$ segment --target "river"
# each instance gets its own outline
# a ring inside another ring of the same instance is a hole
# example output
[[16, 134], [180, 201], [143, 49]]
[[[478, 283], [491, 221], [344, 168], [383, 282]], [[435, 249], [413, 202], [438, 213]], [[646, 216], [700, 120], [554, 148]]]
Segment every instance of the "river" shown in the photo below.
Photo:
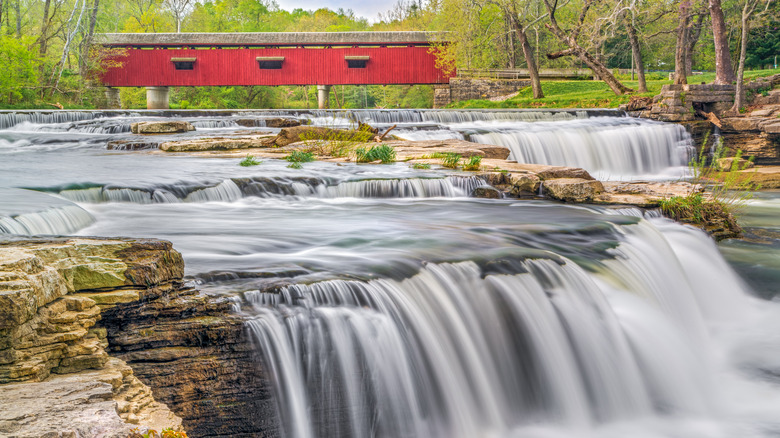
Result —
[[[762, 193], [744, 208], [750, 239], [716, 244], [702, 232], [635, 209], [570, 205], [538, 200], [478, 200], [467, 195], [484, 182], [465, 172], [412, 169], [402, 163], [379, 165], [313, 162], [291, 170], [284, 161], [268, 159], [256, 167], [238, 167], [239, 160], [105, 150], [108, 140], [131, 139], [130, 122], [167, 118], [160, 112], [0, 112], [0, 238], [40, 235], [155, 237], [170, 240], [185, 258], [187, 276], [203, 293], [232, 295], [273, 376], [280, 419], [285, 437], [764, 437], [780, 435], [780, 304], [774, 301], [780, 270], [777, 193]], [[284, 116], [304, 118], [322, 126], [344, 126], [361, 119], [383, 128], [398, 124], [397, 135], [411, 139], [459, 138], [509, 147], [514, 161], [581, 166], [603, 180], [672, 180], [682, 178], [692, 141], [680, 126], [626, 118], [615, 112], [357, 110], [350, 112], [183, 112], [175, 118], [191, 120], [198, 130], [182, 137], [224, 134], [241, 129], [236, 120]]]

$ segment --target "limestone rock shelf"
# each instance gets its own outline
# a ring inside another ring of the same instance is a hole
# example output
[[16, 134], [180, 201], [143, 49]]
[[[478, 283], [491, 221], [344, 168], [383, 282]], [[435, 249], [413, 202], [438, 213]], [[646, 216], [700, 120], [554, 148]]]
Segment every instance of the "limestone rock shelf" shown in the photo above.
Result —
[[259, 417], [256, 412], [275, 412], [269, 388], [243, 328], [243, 320], [232, 311], [231, 303], [224, 298], [205, 296], [182, 284], [183, 260], [170, 243], [151, 239], [76, 239], [28, 240], [0, 243], [0, 436], [41, 436], [51, 432], [58, 436], [126, 436], [130, 429], [178, 427], [182, 424], [191, 436], [274, 436], [278, 428], [274, 417]]

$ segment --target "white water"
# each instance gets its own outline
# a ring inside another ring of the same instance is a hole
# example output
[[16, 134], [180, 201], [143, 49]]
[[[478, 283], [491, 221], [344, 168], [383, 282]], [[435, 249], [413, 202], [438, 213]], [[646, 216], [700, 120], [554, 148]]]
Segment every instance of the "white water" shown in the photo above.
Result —
[[[621, 227], [621, 245], [610, 251], [615, 258], [599, 263], [591, 274], [570, 260], [526, 260], [515, 274], [487, 274], [476, 263], [432, 264], [407, 280], [344, 281], [336, 280], [282, 288], [278, 293], [247, 292], [255, 317], [248, 325], [276, 378], [285, 437], [340, 436], [472, 437], [539, 436], [619, 436], [620, 430], [649, 437], [699, 437], [772, 436], [780, 430], [780, 419], [769, 410], [739, 410], [731, 397], [743, 397], [756, 384], [730, 364], [728, 333], [750, 324], [756, 305], [707, 237], [700, 232], [662, 220]], [[750, 424], [764, 424], [766, 432]], [[692, 263], [689, 252], [699, 254]], [[766, 330], [751, 335], [767, 336]], [[777, 401], [780, 390], [771, 393]]]
[[[755, 299], [703, 233], [652, 216], [642, 210], [576, 206], [537, 201], [479, 200], [467, 197], [482, 182], [476, 178], [415, 171], [404, 164], [368, 166], [307, 163], [302, 170], [288, 169], [285, 162], [270, 159], [250, 169], [237, 166], [239, 159], [215, 159], [104, 150], [109, 139], [133, 139], [123, 128], [132, 121], [159, 118], [160, 114], [120, 114], [101, 120], [60, 112], [51, 120], [35, 115], [23, 120], [0, 114], [13, 128], [0, 131], [0, 235], [60, 235], [156, 237], [170, 240], [185, 257], [187, 274], [206, 292], [227, 294], [236, 310], [245, 314], [274, 388], [286, 437], [380, 437], [699, 438], [767, 437], [780, 435], [780, 316], [777, 302]], [[548, 149], [618, 178], [633, 172], [663, 178], [685, 153], [688, 137], [676, 127], [621, 118], [585, 119], [586, 113], [444, 112], [411, 110], [343, 113], [337, 121], [347, 124], [362, 116], [406, 125], [398, 128], [432, 138], [454, 133], [471, 139], [492, 134], [513, 144], [534, 139]], [[271, 113], [247, 112], [223, 116], [193, 113], [184, 117], [208, 129], [232, 130], [235, 117], [267, 117]], [[312, 112], [306, 115], [319, 124], [334, 123], [334, 112]], [[771, 231], [775, 209], [756, 219]], [[776, 258], [780, 248], [765, 246], [761, 254]]]

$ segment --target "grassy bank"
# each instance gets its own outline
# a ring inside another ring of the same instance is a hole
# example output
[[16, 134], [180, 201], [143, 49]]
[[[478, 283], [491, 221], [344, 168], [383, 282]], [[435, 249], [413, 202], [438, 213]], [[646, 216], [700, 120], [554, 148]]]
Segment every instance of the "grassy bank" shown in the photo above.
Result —
[[[531, 87], [520, 88], [518, 95], [507, 100], [498, 102], [486, 100], [473, 100], [454, 102], [448, 108], [616, 108], [630, 100], [631, 95], [616, 96], [603, 81], [575, 80], [571, 81], [542, 81], [542, 87], [545, 97], [541, 99], [533, 99]], [[658, 94], [663, 85], [673, 83], [667, 79], [660, 79], [660, 75], [656, 74], [647, 80], [648, 93], [633, 93], [639, 96], [653, 96]], [[780, 74], [780, 69], [749, 71], [745, 72], [745, 78], [749, 79]], [[714, 79], [715, 73], [706, 73], [688, 77], [688, 83], [711, 83]], [[625, 85], [634, 89], [638, 87], [638, 82], [620, 78]]]

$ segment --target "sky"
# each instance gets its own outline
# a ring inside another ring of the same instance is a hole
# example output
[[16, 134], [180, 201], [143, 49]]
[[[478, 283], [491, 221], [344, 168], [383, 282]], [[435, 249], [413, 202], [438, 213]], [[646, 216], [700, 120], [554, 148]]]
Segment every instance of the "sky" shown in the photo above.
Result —
[[301, 8], [305, 10], [316, 10], [324, 7], [335, 11], [342, 7], [345, 11], [351, 8], [356, 16], [363, 17], [372, 22], [378, 21], [378, 13], [384, 13], [393, 8], [396, 0], [275, 0], [281, 9], [291, 11], [297, 8]]

